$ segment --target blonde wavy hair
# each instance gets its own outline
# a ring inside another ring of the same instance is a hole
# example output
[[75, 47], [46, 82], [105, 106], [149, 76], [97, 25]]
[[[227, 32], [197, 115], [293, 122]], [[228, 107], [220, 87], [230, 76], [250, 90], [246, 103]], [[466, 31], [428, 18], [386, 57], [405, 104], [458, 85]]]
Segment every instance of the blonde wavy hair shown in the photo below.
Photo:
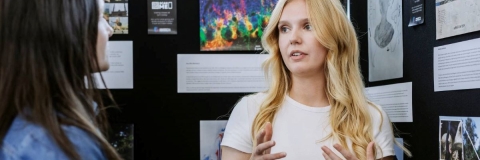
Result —
[[[342, 146], [347, 146], [347, 139], [351, 139], [353, 150], [358, 159], [366, 159], [366, 150], [368, 143], [374, 140], [372, 129], [372, 121], [367, 107], [370, 105], [375, 107], [380, 112], [379, 107], [368, 101], [364, 94], [364, 86], [359, 65], [359, 46], [355, 30], [353, 26], [347, 17], [343, 7], [339, 0], [305, 0], [307, 8], [308, 18], [313, 29], [317, 40], [328, 50], [325, 61], [324, 72], [326, 80], [326, 93], [331, 106], [330, 117], [330, 124], [332, 127], [332, 132], [326, 138], [333, 138], [339, 141]], [[262, 37], [263, 53], [267, 53], [271, 56], [262, 64], [265, 74], [270, 83], [265, 100], [261, 105], [259, 113], [255, 117], [252, 127], [252, 134], [254, 144], [256, 135], [262, 129], [266, 122], [273, 122], [275, 115], [292, 85], [292, 81], [290, 76], [290, 72], [283, 62], [278, 43], [279, 32], [277, 27], [284, 7], [290, 0], [279, 0], [272, 13], [268, 24]], [[406, 152], [408, 156], [410, 152], [401, 146]], [[374, 149], [374, 156], [378, 152]]]

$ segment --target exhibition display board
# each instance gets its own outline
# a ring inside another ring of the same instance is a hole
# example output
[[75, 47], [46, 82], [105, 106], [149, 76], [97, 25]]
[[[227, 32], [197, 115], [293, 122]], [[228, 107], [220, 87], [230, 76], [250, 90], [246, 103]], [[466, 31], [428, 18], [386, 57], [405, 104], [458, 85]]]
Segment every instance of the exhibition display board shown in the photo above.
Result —
[[[402, 106], [409, 107], [399, 111], [390, 111], [396, 114], [408, 113], [407, 116], [397, 116], [394, 124], [397, 129], [396, 138], [401, 138], [414, 157], [401, 156], [405, 159], [450, 159], [455, 153], [446, 153], [445, 145], [460, 143], [450, 139], [460, 133], [477, 134], [472, 138], [462, 134], [461, 151], [454, 151], [459, 157], [475, 159], [480, 133], [471, 127], [480, 115], [478, 108], [480, 101], [479, 76], [480, 44], [473, 40], [480, 38], [480, 33], [477, 26], [462, 32], [446, 32], [448, 27], [464, 28], [469, 25], [457, 25], [446, 22], [449, 18], [449, 6], [467, 0], [457, 0], [441, 6], [433, 1], [425, 1], [422, 5], [405, 0], [401, 3], [395, 3], [391, 0], [380, 3], [379, 0], [350, 1], [350, 19], [356, 29], [360, 45], [360, 62], [366, 88], [375, 89], [396, 84], [408, 84], [407, 89], [397, 88], [390, 89], [406, 96]], [[206, 77], [187, 77], [193, 73], [206, 72], [206, 67], [210, 67], [208, 71], [210, 75], [227, 72], [223, 64], [216, 61], [215, 57], [236, 57], [227, 55], [261, 54], [258, 49], [258, 37], [243, 37], [248, 40], [237, 44], [247, 49], [230, 48], [208, 49], [203, 45], [227, 41], [234, 34], [232, 30], [219, 32], [223, 39], [215, 39], [215, 36], [205, 36], [209, 26], [217, 22], [206, 19], [215, 17], [214, 9], [223, 8], [208, 5], [210, 1], [176, 1], [176, 6], [168, 8], [176, 9], [170, 19], [175, 21], [175, 34], [155, 34], [145, 31], [151, 29], [149, 10], [160, 5], [150, 1], [122, 1], [107, 11], [111, 23], [115, 17], [126, 22], [121, 24], [128, 27], [116, 30], [110, 41], [132, 41], [133, 85], [119, 89], [110, 89], [121, 110], [109, 109], [111, 123], [128, 125], [122, 128], [134, 136], [133, 145], [133, 153], [124, 154], [133, 159], [163, 159], [174, 154], [175, 159], [195, 159], [208, 157], [212, 160], [218, 148], [208, 146], [202, 150], [201, 146], [209, 145], [218, 145], [223, 132], [222, 127], [231, 110], [241, 97], [253, 93], [234, 90], [223, 90], [229, 87], [226, 80], [221, 82], [225, 84], [220, 93], [213, 90], [214, 85], [207, 85], [209, 92], [202, 92], [198, 89], [182, 91], [182, 86], [191, 88], [192, 83], [204, 83], [205, 79], [219, 84], [219, 79], [213, 79]], [[268, 10], [260, 10], [256, 16], [246, 13], [238, 15], [250, 15], [239, 22], [251, 25], [251, 29], [258, 29], [253, 36], [261, 35], [262, 23], [252, 23], [260, 16], [265, 15]], [[378, 30], [376, 26], [387, 25], [386, 29], [391, 22], [393, 39], [376, 42], [375, 32], [387, 34], [390, 32]], [[437, 30], [438, 12], [443, 13], [442, 26], [444, 35], [439, 38]], [[259, 68], [239, 64], [227, 70], [232, 74], [223, 76], [232, 76], [235, 69], [246, 66], [255, 71]], [[177, 59], [188, 55], [183, 54], [212, 56], [198, 56], [207, 59]], [[207, 122], [215, 123], [214, 120], [218, 120], [219, 125], [209, 129], [201, 126]], [[451, 65], [458, 67], [466, 67], [459, 64], [469, 64], [469, 68], [446, 70]], [[395, 75], [385, 75], [381, 73], [369, 73], [379, 71], [389, 74], [389, 68], [394, 68]], [[369, 51], [369, 42], [375, 43], [374, 53]], [[381, 16], [380, 8], [385, 6], [386, 17]], [[216, 136], [206, 138], [212, 142], [207, 142], [201, 138], [209, 134]], [[451, 77], [458, 74], [467, 80], [459, 80]], [[127, 15], [116, 15], [118, 11], [128, 11]], [[382, 59], [392, 61], [392, 63], [374, 62]], [[451, 134], [444, 128], [454, 128], [455, 132]], [[369, 21], [369, 14], [380, 15]], [[411, 24], [411, 17], [422, 22]], [[249, 72], [244, 75], [259, 77], [259, 75]], [[185, 67], [179, 76], [179, 65]], [[396, 106], [385, 102], [391, 110]], [[181, 83], [178, 78], [183, 76], [186, 81]], [[258, 79], [243, 79], [247, 81], [257, 81], [261, 83]], [[418, 14], [421, 10], [421, 19], [411, 13]], [[249, 0], [245, 0], [244, 4], [247, 9]], [[272, 0], [264, 0], [265, 3], [277, 2]], [[249, 30], [234, 32], [240, 34]], [[388, 52], [378, 52], [388, 48]], [[380, 90], [373, 93], [386, 93]], [[230, 26], [225, 21], [222, 25]], [[468, 44], [467, 49], [461, 44]], [[462, 84], [468, 80], [469, 85]], [[460, 22], [468, 22], [467, 18]], [[203, 62], [204, 66], [196, 65]], [[398, 14], [393, 17], [388, 14]], [[244, 85], [237, 83], [236, 87]], [[378, 68], [369, 68], [374, 65]]]

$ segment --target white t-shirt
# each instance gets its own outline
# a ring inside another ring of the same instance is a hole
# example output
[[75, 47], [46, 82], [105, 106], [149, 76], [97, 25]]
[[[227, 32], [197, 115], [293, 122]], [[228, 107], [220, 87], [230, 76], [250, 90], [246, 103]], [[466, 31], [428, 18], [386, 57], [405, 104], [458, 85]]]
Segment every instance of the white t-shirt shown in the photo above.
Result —
[[[333, 144], [338, 142], [331, 139], [323, 141], [320, 141], [332, 131], [329, 121], [329, 116], [330, 106], [324, 107], [312, 107], [304, 105], [294, 100], [287, 95], [276, 116], [273, 125], [272, 138], [277, 144], [271, 148], [271, 153], [284, 152], [288, 153], [284, 160], [311, 160], [313, 159], [324, 160], [321, 147], [325, 145], [335, 152], [338, 156], [343, 158], [343, 156], [333, 148]], [[260, 106], [266, 95], [265, 93], [257, 93], [243, 98], [237, 103], [230, 116], [224, 134], [221, 145], [230, 147], [246, 153], [252, 153], [253, 149], [253, 143], [251, 133], [251, 128], [255, 117], [259, 110]], [[381, 113], [377, 111], [374, 107], [369, 107], [369, 111], [372, 116], [374, 138], [377, 146], [382, 150], [375, 156], [379, 158], [394, 155], [394, 144], [393, 133], [386, 113], [380, 108]], [[379, 131], [380, 121], [380, 113], [383, 117], [383, 125]], [[351, 145], [351, 141], [347, 140], [349, 144], [349, 148], [352, 153]]]

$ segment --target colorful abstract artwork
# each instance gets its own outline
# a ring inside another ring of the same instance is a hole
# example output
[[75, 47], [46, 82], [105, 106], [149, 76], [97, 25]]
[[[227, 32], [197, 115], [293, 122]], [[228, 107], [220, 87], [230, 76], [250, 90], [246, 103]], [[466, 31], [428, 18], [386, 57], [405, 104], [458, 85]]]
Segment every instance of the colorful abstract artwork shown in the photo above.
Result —
[[221, 150], [220, 145], [223, 138], [223, 134], [226, 126], [227, 120], [201, 120], [200, 123], [200, 160], [221, 160]]
[[201, 51], [239, 51], [262, 50], [261, 41], [261, 37], [264, 29], [268, 23], [270, 15], [278, 0], [200, 0], [200, 45]]

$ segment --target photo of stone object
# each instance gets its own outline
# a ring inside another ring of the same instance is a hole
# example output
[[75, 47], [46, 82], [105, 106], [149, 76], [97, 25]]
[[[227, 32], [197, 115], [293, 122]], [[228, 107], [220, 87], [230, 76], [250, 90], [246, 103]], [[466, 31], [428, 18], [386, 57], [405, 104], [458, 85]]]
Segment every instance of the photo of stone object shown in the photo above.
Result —
[[394, 0], [368, 0], [368, 44], [369, 82], [399, 78], [403, 77], [403, 43], [402, 20], [402, 1]]
[[375, 41], [377, 45], [381, 48], [383, 48], [385, 47], [391, 42], [395, 31], [394, 30], [391, 23], [388, 22], [386, 18], [386, 12], [389, 5], [386, 0], [379, 0], [380, 5], [381, 19], [380, 23], [376, 26], [375, 33]]

